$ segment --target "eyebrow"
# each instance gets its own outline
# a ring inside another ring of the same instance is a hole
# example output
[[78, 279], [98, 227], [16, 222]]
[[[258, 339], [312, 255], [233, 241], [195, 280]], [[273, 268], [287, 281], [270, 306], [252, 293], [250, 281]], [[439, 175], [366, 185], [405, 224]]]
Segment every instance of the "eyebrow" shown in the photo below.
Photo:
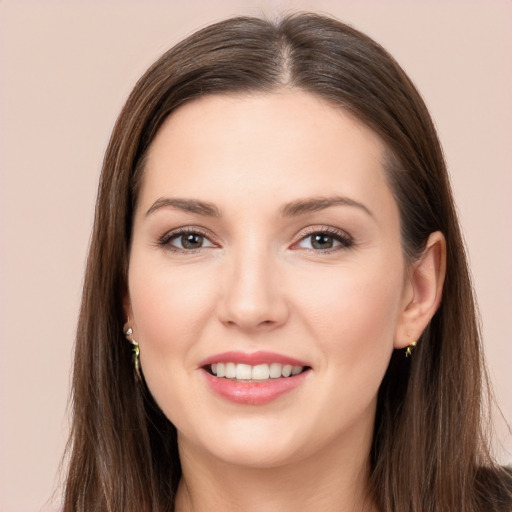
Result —
[[[331, 197], [317, 197], [297, 200], [284, 205], [281, 209], [281, 215], [284, 217], [292, 217], [323, 210], [335, 206], [348, 206], [355, 207], [360, 209], [373, 218], [373, 213], [363, 204], [348, 197], [336, 196]], [[172, 198], [161, 197], [155, 201], [145, 214], [148, 216], [161, 208], [171, 208], [203, 216], [214, 217], [221, 217], [220, 210], [212, 203], [194, 199]]]
[[348, 197], [336, 196], [330, 197], [317, 197], [297, 200], [287, 204], [282, 208], [281, 213], [283, 217], [298, 216], [304, 214], [323, 210], [335, 206], [347, 206], [359, 208], [371, 217], [374, 218], [373, 213], [363, 204]]
[[171, 208], [203, 216], [216, 217], [220, 217], [220, 211], [214, 204], [207, 202], [191, 199], [169, 198], [161, 197], [154, 202], [151, 207], [147, 210], [146, 215], [147, 216], [162, 208]]

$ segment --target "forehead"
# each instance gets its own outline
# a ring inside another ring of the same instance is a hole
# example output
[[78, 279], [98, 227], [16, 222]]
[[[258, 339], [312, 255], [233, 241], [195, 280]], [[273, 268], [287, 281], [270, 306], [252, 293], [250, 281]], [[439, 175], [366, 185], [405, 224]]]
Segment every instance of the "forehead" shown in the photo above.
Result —
[[140, 199], [142, 204], [166, 194], [188, 197], [192, 194], [213, 201], [225, 199], [235, 203], [237, 197], [250, 197], [262, 192], [283, 201], [292, 200], [297, 196], [336, 194], [353, 196], [356, 200], [376, 200], [383, 192], [389, 194], [383, 165], [385, 152], [380, 139], [375, 133], [341, 108], [335, 107], [312, 94], [296, 90], [284, 89], [273, 93], [207, 96], [184, 105], [171, 114], [160, 129], [151, 145], [146, 163]]

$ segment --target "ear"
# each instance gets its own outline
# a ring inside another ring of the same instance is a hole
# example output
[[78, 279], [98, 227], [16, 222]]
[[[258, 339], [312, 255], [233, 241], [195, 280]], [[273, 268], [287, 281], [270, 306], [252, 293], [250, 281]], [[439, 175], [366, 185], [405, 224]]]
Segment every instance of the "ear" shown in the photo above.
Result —
[[404, 290], [402, 307], [395, 336], [394, 347], [398, 349], [404, 348], [417, 341], [435, 313], [441, 301], [442, 293], [446, 270], [446, 242], [443, 234], [438, 231], [431, 234], [428, 239], [424, 250], [419, 259], [414, 262], [409, 270], [407, 280]]

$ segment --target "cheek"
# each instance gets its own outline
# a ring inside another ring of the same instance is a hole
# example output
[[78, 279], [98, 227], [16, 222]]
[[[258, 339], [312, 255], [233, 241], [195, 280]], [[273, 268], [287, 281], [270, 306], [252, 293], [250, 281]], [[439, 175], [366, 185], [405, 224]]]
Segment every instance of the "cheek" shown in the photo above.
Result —
[[[194, 369], [192, 355], [194, 344], [200, 337], [215, 301], [213, 287], [209, 285], [206, 276], [195, 273], [193, 278], [186, 272], [172, 269], [164, 265], [148, 266], [134, 258], [131, 263], [129, 275], [130, 293], [134, 327], [140, 347], [141, 361], [145, 375], [149, 378], [149, 372], [168, 372], [171, 364], [180, 361], [181, 366], [190, 371]], [[139, 272], [145, 268], [151, 268], [151, 272]]]
[[321, 383], [317, 388], [329, 390], [323, 394], [317, 393], [314, 398], [324, 421], [322, 428], [326, 437], [333, 435], [340, 430], [359, 424], [358, 420], [364, 416], [371, 423], [377, 394], [390, 360], [399, 310], [401, 274], [392, 275], [380, 273], [377, 268], [372, 272], [333, 273], [323, 290], [312, 293], [300, 304], [303, 323], [313, 336], [321, 353], [318, 376]]
[[320, 281], [325, 286], [318, 286], [319, 281], [308, 280], [306, 275], [300, 280], [302, 289], [296, 296], [302, 297], [300, 309], [303, 317], [308, 318], [319, 339], [329, 340], [334, 346], [328, 348], [360, 349], [364, 346], [385, 342], [391, 346], [398, 316], [401, 293], [401, 275], [398, 271], [393, 274], [382, 272], [375, 265], [371, 271], [368, 266], [362, 270], [352, 269], [348, 271], [331, 272], [329, 277]]
[[[194, 351], [211, 314], [214, 290], [208, 283], [204, 276], [195, 275], [193, 279], [187, 272], [172, 270], [168, 266], [148, 265], [132, 258], [129, 275], [130, 294], [134, 328], [140, 348], [140, 361], [146, 383], [155, 401], [170, 420], [175, 424], [187, 426], [188, 415], [183, 413], [184, 409], [183, 397], [187, 397], [186, 408], [200, 410], [200, 405], [186, 385], [196, 368], [197, 360]], [[150, 268], [151, 272], [143, 271]]]
[[187, 273], [160, 263], [151, 263], [145, 264], [134, 257], [130, 263], [129, 280], [129, 289], [133, 316], [136, 327], [142, 342], [145, 338], [155, 339], [166, 336], [181, 338], [189, 329], [194, 327], [205, 308], [209, 295], [208, 287], [202, 277], [196, 274], [191, 280]]
[[326, 396], [320, 399], [325, 401], [324, 408], [332, 424], [343, 423], [348, 415], [359, 413], [373, 402], [389, 363], [400, 309], [402, 273], [398, 267], [390, 272], [382, 272], [382, 265], [375, 263], [371, 265], [366, 265], [359, 270], [355, 267], [337, 272], [332, 272], [329, 279], [324, 279], [325, 286], [321, 289], [313, 286], [313, 282], [301, 281], [310, 291], [301, 304], [301, 314], [305, 325], [317, 341], [321, 355], [322, 376], [325, 380], [326, 388], [341, 390], [332, 395]]

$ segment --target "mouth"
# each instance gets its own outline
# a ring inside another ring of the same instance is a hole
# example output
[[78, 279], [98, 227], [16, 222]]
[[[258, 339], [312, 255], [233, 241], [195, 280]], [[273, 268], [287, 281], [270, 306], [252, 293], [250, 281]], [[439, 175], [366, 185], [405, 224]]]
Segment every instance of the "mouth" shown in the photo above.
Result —
[[207, 384], [212, 391], [222, 398], [236, 404], [253, 405], [263, 405], [271, 402], [283, 395], [303, 386], [313, 368], [304, 361], [274, 353], [264, 352], [247, 353], [241, 352], [226, 352], [209, 358], [201, 363], [200, 367], [203, 372]]
[[203, 367], [207, 372], [216, 377], [239, 381], [240, 382], [260, 382], [275, 379], [294, 377], [310, 369], [308, 366], [285, 364], [275, 362], [252, 365], [227, 361], [209, 364]]

